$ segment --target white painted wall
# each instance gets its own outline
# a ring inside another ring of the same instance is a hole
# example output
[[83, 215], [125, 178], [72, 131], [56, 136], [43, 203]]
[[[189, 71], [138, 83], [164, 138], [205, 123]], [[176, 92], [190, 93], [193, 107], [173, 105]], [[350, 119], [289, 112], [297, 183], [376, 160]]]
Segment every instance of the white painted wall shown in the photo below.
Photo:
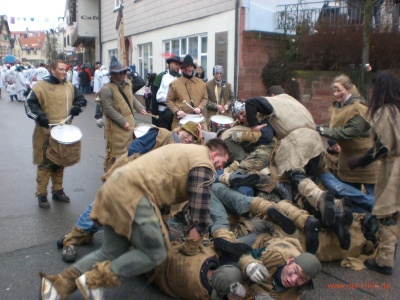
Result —
[[[138, 49], [137, 45], [152, 42], [153, 48], [153, 72], [159, 73], [165, 69], [165, 60], [161, 55], [163, 52], [163, 41], [166, 40], [207, 33], [208, 43], [207, 69], [208, 71], [207, 75], [210, 80], [212, 77], [212, 69], [215, 64], [215, 33], [227, 31], [228, 33], [228, 56], [229, 74], [225, 74], [225, 79], [229, 82], [233, 83], [234, 73], [234, 44], [235, 24], [234, 20], [235, 16], [235, 12], [234, 10], [203, 18], [190, 21], [184, 23], [166, 27], [143, 33], [134, 35], [132, 38], [133, 47], [132, 60], [138, 67]], [[105, 47], [103, 43], [103, 52], [106, 52]]]

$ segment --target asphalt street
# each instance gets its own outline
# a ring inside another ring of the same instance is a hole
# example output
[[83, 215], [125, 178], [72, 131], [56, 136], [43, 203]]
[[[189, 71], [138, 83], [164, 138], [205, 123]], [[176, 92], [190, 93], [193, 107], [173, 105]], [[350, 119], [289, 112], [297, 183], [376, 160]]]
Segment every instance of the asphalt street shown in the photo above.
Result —
[[[64, 190], [71, 199], [69, 204], [51, 202], [50, 210], [39, 209], [34, 195], [36, 186], [36, 167], [32, 163], [32, 135], [34, 122], [25, 115], [23, 103], [11, 102], [5, 90], [2, 89], [0, 104], [0, 225], [0, 300], [38, 299], [40, 283], [38, 275], [40, 271], [51, 274], [58, 273], [69, 266], [61, 260], [61, 251], [56, 248], [56, 240], [63, 234], [69, 231], [81, 213], [94, 198], [97, 190], [101, 185], [102, 166], [105, 146], [102, 130], [96, 127], [94, 118], [95, 106], [93, 94], [88, 96], [88, 105], [85, 111], [72, 122], [83, 132], [81, 161], [72, 167], [66, 168], [64, 178]], [[342, 268], [339, 262], [323, 263], [322, 273], [314, 280], [315, 290], [305, 292], [304, 299], [398, 299], [400, 290], [400, 276], [399, 255], [397, 255], [397, 265], [392, 276], [387, 276], [367, 270], [357, 271]], [[124, 281], [121, 287], [115, 290], [107, 290], [106, 299], [173, 299], [160, 292], [158, 288], [148, 284], [144, 276]], [[101, 246], [102, 241], [102, 231], [95, 235], [94, 244], [79, 248], [79, 257]], [[150, 117], [140, 115], [135, 117], [138, 123], [150, 123]], [[75, 292], [69, 299], [82, 299], [79, 293]]]

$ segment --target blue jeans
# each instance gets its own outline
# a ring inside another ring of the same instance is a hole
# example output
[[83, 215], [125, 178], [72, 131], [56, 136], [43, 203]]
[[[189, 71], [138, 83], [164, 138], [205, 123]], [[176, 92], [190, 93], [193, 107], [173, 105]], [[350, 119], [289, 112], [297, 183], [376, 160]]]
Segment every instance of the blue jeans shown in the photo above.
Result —
[[[374, 204], [374, 195], [373, 197], [374, 186], [369, 184], [364, 184], [368, 194], [363, 193], [361, 190], [356, 188], [353, 184], [349, 184], [341, 181], [337, 178], [330, 172], [327, 172], [318, 176], [324, 186], [329, 189], [334, 190], [340, 198], [347, 196], [351, 199], [352, 203], [352, 211], [359, 213], [371, 212]], [[358, 185], [361, 187], [361, 184]]]
[[212, 234], [217, 230], [223, 228], [230, 229], [230, 224], [228, 218], [228, 211], [238, 215], [249, 213], [251, 201], [255, 198], [246, 196], [230, 188], [223, 184], [219, 183], [214, 183], [212, 188], [211, 197], [210, 222], [209, 221], [210, 229]]
[[[241, 186], [237, 188], [234, 189], [246, 196], [253, 197], [254, 197], [254, 189], [251, 187], [245, 186]], [[216, 172], [216, 177], [214, 182], [218, 183], [219, 182], [219, 178], [224, 172], [223, 170], [219, 170], [217, 171]]]
[[89, 217], [94, 204], [94, 201], [93, 201], [80, 216], [76, 223], [76, 227], [83, 229], [83, 230], [85, 233], [90, 232], [96, 232], [100, 229], [99, 228]]

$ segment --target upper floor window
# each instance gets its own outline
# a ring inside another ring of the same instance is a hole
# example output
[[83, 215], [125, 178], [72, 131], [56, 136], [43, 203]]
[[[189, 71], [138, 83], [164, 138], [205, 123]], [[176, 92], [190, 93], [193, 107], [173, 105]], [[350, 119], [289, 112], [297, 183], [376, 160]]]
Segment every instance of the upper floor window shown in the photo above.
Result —
[[201, 65], [207, 74], [207, 36], [203, 34], [204, 35], [199, 35], [186, 37], [182, 37], [178, 39], [167, 40], [163, 42], [164, 46], [164, 53], [173, 53], [183, 58], [185, 55], [190, 54], [194, 60], [197, 60], [197, 65]]

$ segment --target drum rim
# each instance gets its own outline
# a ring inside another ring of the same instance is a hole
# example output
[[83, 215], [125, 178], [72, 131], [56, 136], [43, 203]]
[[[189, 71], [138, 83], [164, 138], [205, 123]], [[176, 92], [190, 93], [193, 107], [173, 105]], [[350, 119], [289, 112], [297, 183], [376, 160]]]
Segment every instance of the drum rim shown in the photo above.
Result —
[[[223, 115], [214, 115], [210, 117], [210, 121], [218, 124], [232, 124], [234, 123], [234, 119], [231, 117]], [[214, 119], [217, 118], [228, 119], [232, 122], [228, 123], [218, 123], [217, 120], [213, 120], [214, 117]]]
[[[76, 126], [68, 124], [64, 124], [62, 125], [58, 125], [51, 128], [50, 133], [50, 138], [57, 142], [57, 143], [62, 144], [69, 145], [74, 144], [80, 142], [83, 136], [82, 131]], [[55, 133], [55, 129], [63, 128], [64, 127], [73, 128], [77, 130], [80, 134], [80, 138], [74, 141], [69, 142], [61, 141], [52, 135], [53, 129]]]
[[[186, 114], [185, 117], [181, 118], [179, 121], [179, 125], [183, 125], [187, 123], [186, 122], [192, 121], [194, 120], [189, 119], [193, 117], [198, 118], [201, 120], [197, 122], [195, 121], [193, 122], [197, 123], [201, 123], [205, 121], [205, 120], [204, 116], [195, 114]], [[187, 116], [188, 118], [188, 119], [185, 123], [181, 123]]]

